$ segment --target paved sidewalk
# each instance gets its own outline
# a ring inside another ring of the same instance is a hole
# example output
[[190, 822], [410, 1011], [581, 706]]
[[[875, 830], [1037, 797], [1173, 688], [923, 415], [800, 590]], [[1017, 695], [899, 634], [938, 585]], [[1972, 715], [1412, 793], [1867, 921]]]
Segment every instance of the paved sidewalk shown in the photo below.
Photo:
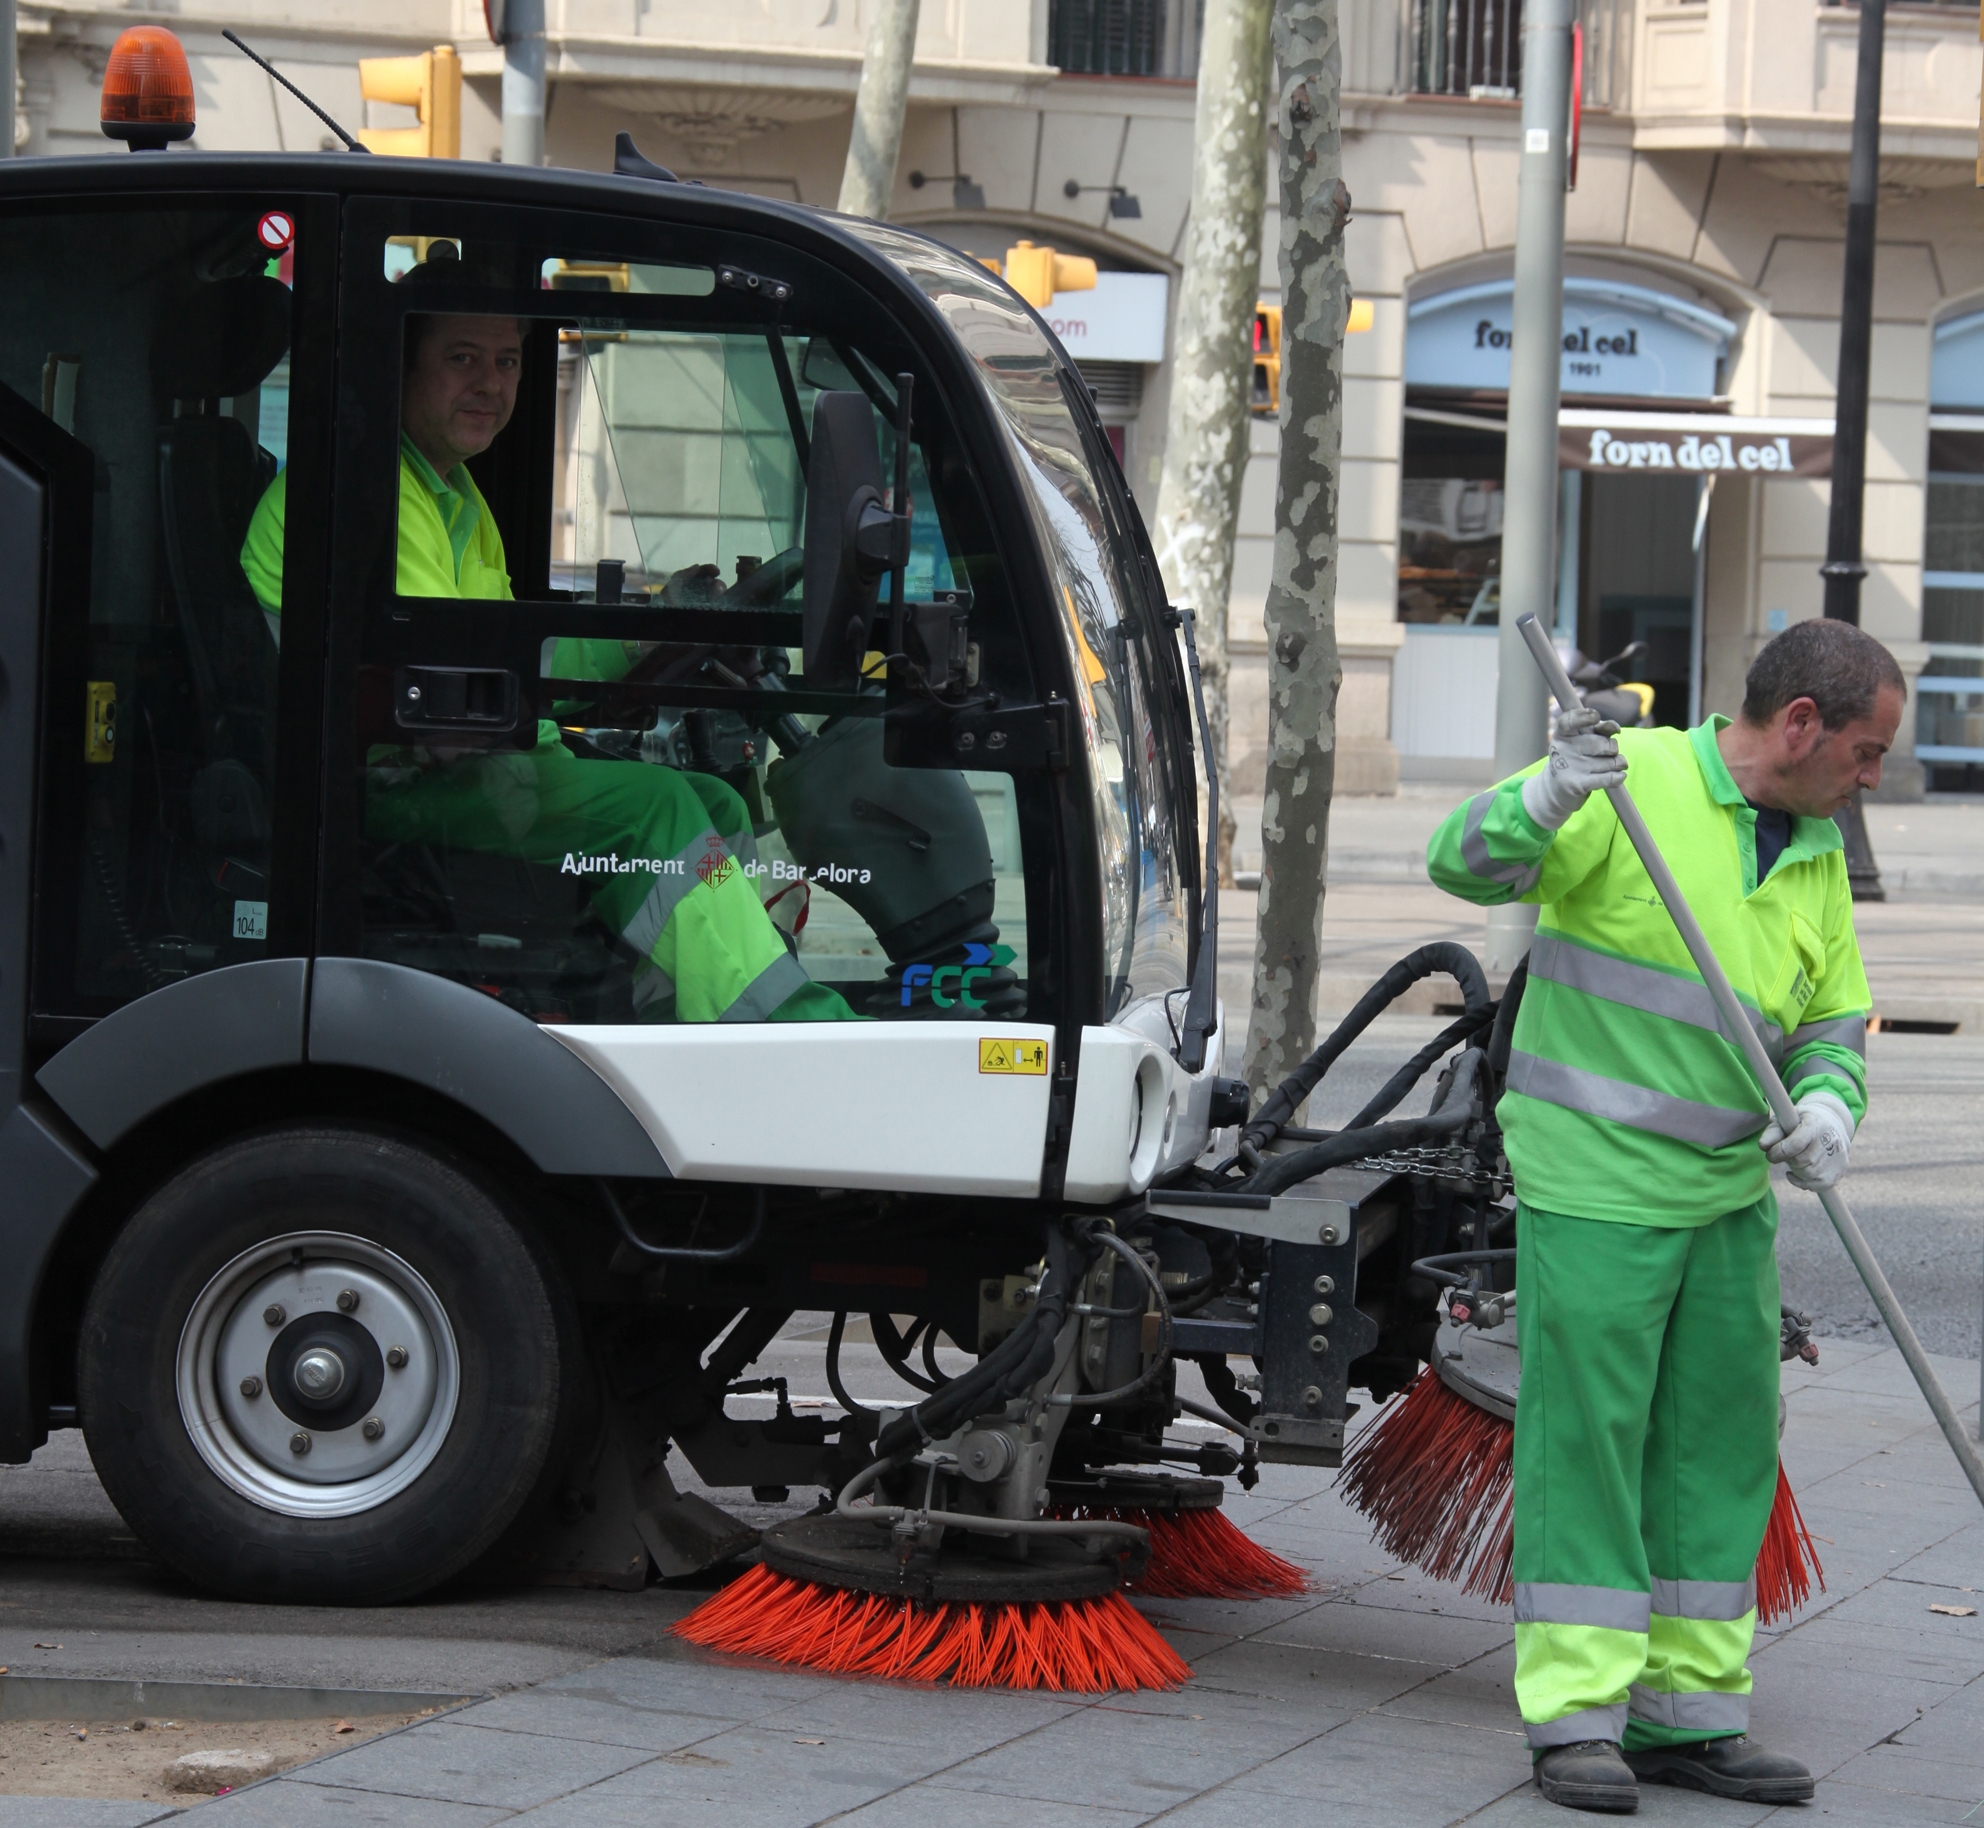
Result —
[[[1084, 1699], [847, 1682], [713, 1657], [669, 1640], [368, 1743], [199, 1808], [209, 1828], [389, 1823], [398, 1828], [466, 1828], [513, 1819], [548, 1828], [801, 1828], [829, 1822], [862, 1828], [939, 1824], [952, 1828], [1127, 1828], [1158, 1819], [1181, 1828], [1432, 1828], [1436, 1824], [1567, 1823], [1535, 1794], [1512, 1703], [1509, 1617], [1387, 1563], [1333, 1493], [1330, 1473], [1276, 1467], [1231, 1512], [1255, 1537], [1313, 1570], [1316, 1593], [1292, 1603], [1158, 1602], [1144, 1607], [1195, 1669], [1184, 1691]], [[1984, 1519], [1892, 1350], [1828, 1342], [1820, 1367], [1787, 1366], [1786, 1462], [1812, 1528], [1824, 1537], [1829, 1590], [1785, 1628], [1762, 1634], [1754, 1656], [1756, 1735], [1809, 1761], [1822, 1780], [1816, 1805], [1771, 1811], [1659, 1788], [1644, 1791], [1640, 1820], [1732, 1828], [1804, 1816], [1861, 1825], [1964, 1823], [1984, 1816], [1984, 1618], [1935, 1615], [1931, 1605], [1984, 1605]], [[0, 1828], [122, 1828], [173, 1818], [146, 1806], [0, 1799]], [[1939, 1368], [1960, 1399], [1975, 1388], [1976, 1364], [1946, 1359]], [[702, 1595], [657, 1596], [678, 1616]]]

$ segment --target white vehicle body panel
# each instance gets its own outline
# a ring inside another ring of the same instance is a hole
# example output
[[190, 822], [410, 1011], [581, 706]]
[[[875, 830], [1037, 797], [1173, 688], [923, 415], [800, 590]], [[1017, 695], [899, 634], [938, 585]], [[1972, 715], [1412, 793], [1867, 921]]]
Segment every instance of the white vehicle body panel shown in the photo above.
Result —
[[[549, 1032], [601, 1075], [634, 1112], [676, 1177], [721, 1181], [1028, 1198], [1040, 1193], [1055, 1046], [1050, 1026], [1020, 1023], [835, 1023], [547, 1026]], [[981, 1042], [1031, 1043], [1044, 1051], [1045, 1072], [981, 1071]]]
[[1190, 1164], [1207, 1146], [1212, 1082], [1222, 1071], [1224, 1039], [1222, 1004], [1200, 1073], [1189, 1076], [1174, 1058], [1171, 1021], [1183, 1019], [1183, 999], [1174, 995], [1169, 1018], [1161, 998], [1146, 998], [1130, 1006], [1111, 1025], [1083, 1027], [1065, 1190], [1069, 1200], [1102, 1204], [1145, 1191], [1156, 1176]]

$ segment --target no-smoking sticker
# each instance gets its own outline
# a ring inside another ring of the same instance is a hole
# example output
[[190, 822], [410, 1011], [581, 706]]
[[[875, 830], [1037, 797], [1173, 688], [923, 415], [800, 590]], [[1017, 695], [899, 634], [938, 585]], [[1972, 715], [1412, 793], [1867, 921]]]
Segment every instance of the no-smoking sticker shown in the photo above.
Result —
[[295, 226], [292, 219], [286, 212], [272, 211], [262, 215], [258, 225], [258, 236], [262, 245], [271, 252], [279, 252], [288, 248], [293, 240]]

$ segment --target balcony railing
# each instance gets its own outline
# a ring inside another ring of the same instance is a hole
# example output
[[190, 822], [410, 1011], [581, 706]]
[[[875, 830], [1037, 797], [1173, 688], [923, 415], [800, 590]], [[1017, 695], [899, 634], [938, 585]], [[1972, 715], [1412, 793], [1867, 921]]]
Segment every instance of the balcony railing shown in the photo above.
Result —
[[[1477, 100], [1513, 100], [1520, 96], [1523, 0], [1404, 0], [1399, 25], [1399, 50], [1394, 92], [1462, 97]], [[1632, 0], [1580, 0], [1578, 12], [1583, 31], [1584, 106], [1595, 108], [1623, 107], [1628, 96]]]

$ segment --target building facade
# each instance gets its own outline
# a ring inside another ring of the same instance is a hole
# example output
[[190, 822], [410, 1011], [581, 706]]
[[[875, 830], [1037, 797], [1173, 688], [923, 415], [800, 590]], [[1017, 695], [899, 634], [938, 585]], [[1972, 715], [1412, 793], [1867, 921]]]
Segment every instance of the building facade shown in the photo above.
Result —
[[[1857, 10], [1810, 0], [1584, 0], [1582, 137], [1567, 224], [1559, 633], [1596, 657], [1644, 642], [1630, 671], [1652, 684], [1660, 721], [1735, 709], [1748, 659], [1772, 631], [1819, 611]], [[1347, 339], [1338, 621], [1346, 678], [1340, 709], [1339, 791], [1392, 792], [1399, 780], [1485, 777], [1492, 753], [1502, 444], [1519, 132], [1520, 0], [1344, 0], [1344, 118], [1351, 276], [1372, 328]], [[1163, 456], [1168, 338], [1191, 185], [1198, 0], [925, 0], [892, 215], [983, 255], [1025, 239], [1096, 258], [1098, 289], [1058, 297], [1047, 312], [1092, 383], [1136, 494], [1152, 514]], [[1981, 59], [1974, 9], [1889, 8], [1862, 619], [1920, 683], [1889, 790], [1984, 782], [1984, 204], [1974, 191]], [[619, 129], [680, 174], [830, 208], [837, 196], [871, 0], [548, 0], [548, 160], [603, 169]], [[465, 70], [462, 157], [498, 156], [501, 61], [475, 0], [190, 0], [156, 10], [21, 0], [21, 97], [26, 154], [122, 153], [97, 133], [97, 86], [115, 33], [138, 18], [168, 22], [186, 41], [199, 94], [199, 147], [317, 149], [324, 128], [219, 37], [230, 24], [346, 125], [409, 125], [409, 112], [361, 102], [357, 58], [456, 44]], [[1265, 600], [1271, 567], [1277, 429], [1256, 419], [1230, 607], [1235, 788], [1257, 790], [1266, 752]], [[1272, 183], [1261, 296], [1277, 296]]]

